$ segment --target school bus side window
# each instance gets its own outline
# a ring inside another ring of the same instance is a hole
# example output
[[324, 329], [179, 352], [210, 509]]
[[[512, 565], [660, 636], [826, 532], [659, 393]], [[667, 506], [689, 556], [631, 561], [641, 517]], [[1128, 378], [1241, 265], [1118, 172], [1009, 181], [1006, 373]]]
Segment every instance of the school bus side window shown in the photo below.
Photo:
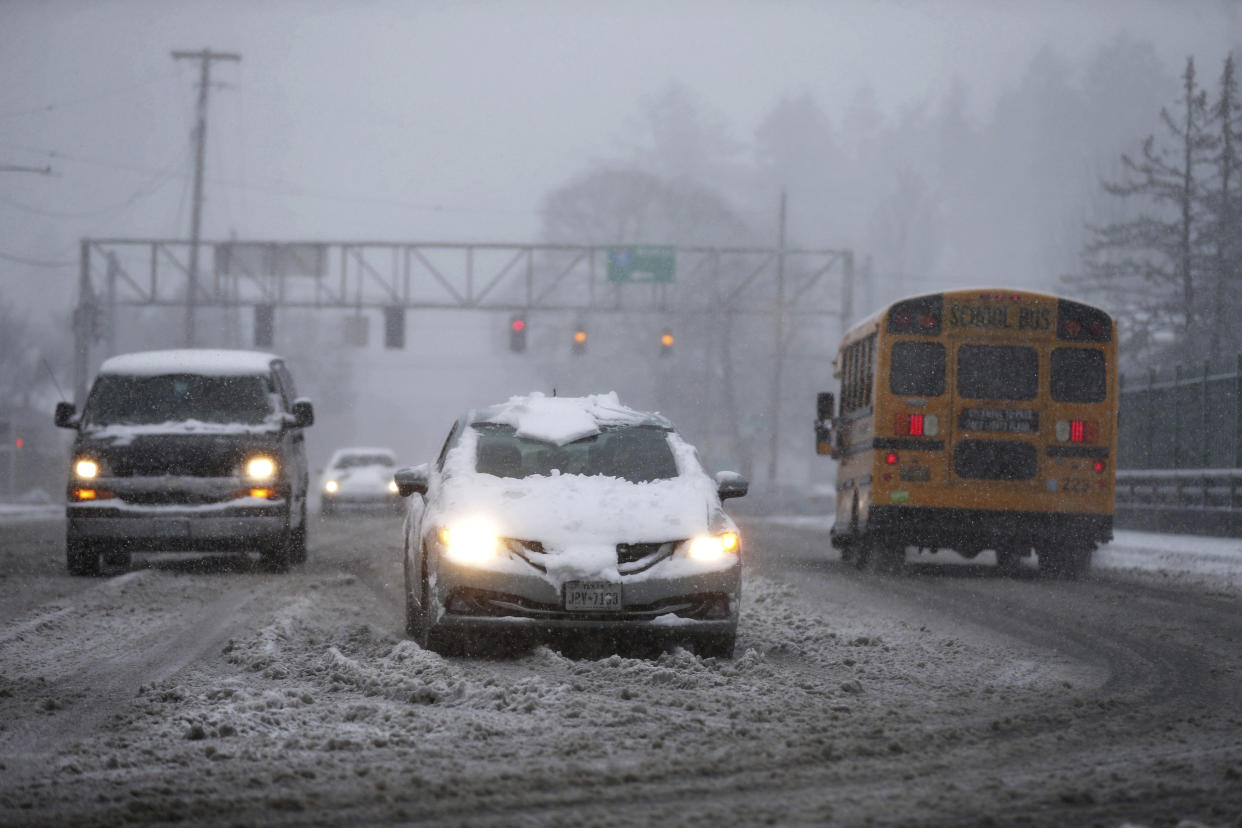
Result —
[[916, 342], [898, 341], [892, 346], [889, 382], [891, 393], [906, 396], [935, 397], [943, 394], [945, 387], [946, 352], [944, 346], [937, 342]]

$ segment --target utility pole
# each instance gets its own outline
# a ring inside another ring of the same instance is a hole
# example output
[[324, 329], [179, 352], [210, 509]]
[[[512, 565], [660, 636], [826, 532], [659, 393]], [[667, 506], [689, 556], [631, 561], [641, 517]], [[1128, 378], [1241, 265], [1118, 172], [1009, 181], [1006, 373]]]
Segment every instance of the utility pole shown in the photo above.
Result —
[[782, 191], [780, 198], [776, 279], [775, 322], [775, 362], [773, 374], [770, 410], [770, 435], [768, 479], [771, 484], [776, 482], [778, 466], [780, 420], [781, 409], [780, 402], [784, 356], [784, 266], [786, 242], [786, 192]]
[[187, 296], [186, 301], [186, 346], [192, 348], [195, 344], [195, 305], [197, 301], [199, 244], [200, 240], [203, 191], [208, 93], [210, 85], [210, 69], [212, 61], [221, 60], [239, 62], [241, 58], [239, 54], [215, 52], [205, 48], [200, 52], [172, 51], [172, 57], [177, 60], [187, 59], [200, 61], [200, 78], [195, 135], [196, 147], [196, 159], [191, 226], [191, 238]]

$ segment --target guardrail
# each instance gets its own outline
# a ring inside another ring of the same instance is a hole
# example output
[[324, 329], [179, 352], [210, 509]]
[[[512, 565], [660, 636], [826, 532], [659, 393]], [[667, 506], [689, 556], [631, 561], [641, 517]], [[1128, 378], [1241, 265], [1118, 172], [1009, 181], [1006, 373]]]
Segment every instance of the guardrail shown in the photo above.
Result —
[[1150, 531], [1183, 532], [1242, 537], [1242, 469], [1125, 470], [1119, 470], [1116, 475], [1115, 523], [1118, 528]]

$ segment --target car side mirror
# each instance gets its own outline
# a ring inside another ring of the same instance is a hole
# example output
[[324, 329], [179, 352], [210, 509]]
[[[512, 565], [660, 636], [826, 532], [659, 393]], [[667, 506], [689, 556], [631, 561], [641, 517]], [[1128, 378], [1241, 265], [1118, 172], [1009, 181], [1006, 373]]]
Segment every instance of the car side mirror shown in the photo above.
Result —
[[417, 466], [400, 468], [394, 473], [393, 478], [398, 488], [398, 494], [402, 497], [407, 497], [416, 493], [422, 495], [426, 495], [429, 484], [429, 464], [421, 464]]
[[716, 474], [717, 491], [718, 497], [723, 500], [745, 496], [748, 492], [749, 484], [748, 480], [739, 473], [731, 471], [722, 471]]
[[63, 401], [57, 403], [54, 416], [54, 423], [57, 427], [64, 428], [77, 428], [80, 422], [76, 415], [76, 408], [73, 403]]
[[293, 420], [293, 427], [298, 428], [304, 428], [313, 425], [314, 421], [314, 415], [312, 403], [309, 399], [303, 398], [299, 398], [294, 401], [292, 408]]

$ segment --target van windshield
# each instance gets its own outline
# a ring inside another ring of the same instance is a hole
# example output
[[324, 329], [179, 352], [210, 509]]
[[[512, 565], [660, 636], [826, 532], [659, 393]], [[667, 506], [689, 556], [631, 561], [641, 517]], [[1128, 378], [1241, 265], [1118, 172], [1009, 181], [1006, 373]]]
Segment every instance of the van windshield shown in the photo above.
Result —
[[146, 425], [193, 420], [209, 423], [261, 424], [274, 412], [272, 392], [267, 378], [262, 376], [206, 376], [194, 374], [143, 376], [105, 374], [98, 377], [88, 398], [84, 418], [86, 425]]

